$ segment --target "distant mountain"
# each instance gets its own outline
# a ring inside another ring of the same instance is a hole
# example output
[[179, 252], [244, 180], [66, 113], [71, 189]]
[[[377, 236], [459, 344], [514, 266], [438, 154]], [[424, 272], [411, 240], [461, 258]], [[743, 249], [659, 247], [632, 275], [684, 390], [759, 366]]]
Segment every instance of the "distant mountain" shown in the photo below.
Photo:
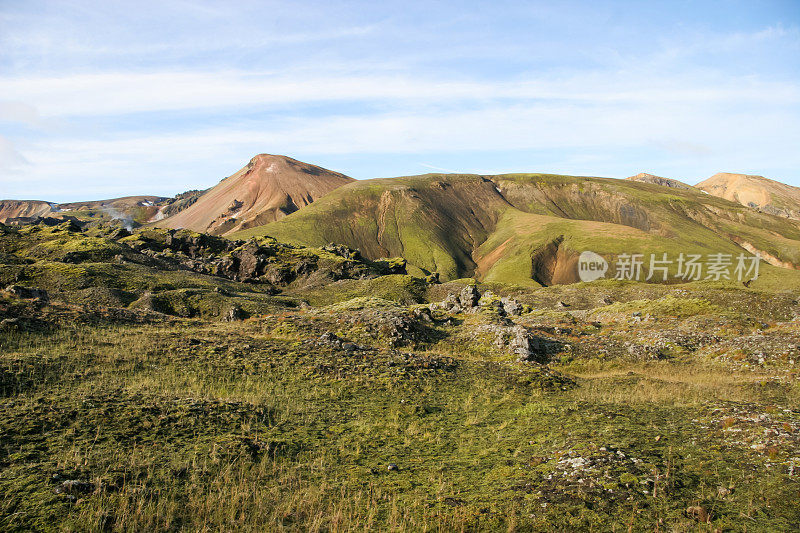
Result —
[[134, 225], [150, 223], [167, 228], [179, 228], [236, 238], [267, 235], [311, 247], [335, 243], [358, 249], [368, 259], [403, 256], [408, 262], [409, 272], [419, 275], [437, 272], [444, 281], [468, 276], [486, 281], [546, 285], [577, 282], [577, 261], [582, 251], [592, 251], [612, 261], [626, 254], [667, 255], [674, 260], [681, 254], [723, 254], [757, 253], [772, 266], [800, 270], [800, 189], [757, 176], [718, 174], [695, 188], [675, 180], [643, 173], [624, 180], [544, 174], [469, 175], [438, 174], [357, 181], [341, 174], [283, 156], [262, 154], [253, 158], [246, 166], [211, 189], [190, 191], [172, 198], [138, 196], [99, 201], [52, 204], [44, 201], [0, 201], [0, 223], [25, 223], [40, 217], [74, 216], [84, 220], [117, 218]]
[[44, 201], [36, 200], [0, 200], [0, 223], [5, 223], [11, 219], [25, 219], [43, 216], [51, 212], [53, 204]]
[[749, 206], [774, 215], [800, 220], [800, 188], [792, 186], [760, 176], [730, 173], [718, 173], [697, 185], [698, 188], [710, 194]]
[[132, 196], [103, 200], [65, 203], [57, 205], [55, 212], [74, 212], [79, 215], [83, 214], [94, 217], [117, 219], [122, 220], [128, 224], [149, 222], [155, 216], [159, 209], [159, 204], [168, 199], [164, 197], [143, 195], [145, 196]]
[[203, 191], [189, 191], [171, 198], [144, 195], [109, 199], [61, 203], [56, 203], [38, 200], [0, 200], [0, 223], [9, 224], [25, 224], [46, 217], [55, 219], [69, 217], [85, 220], [104, 220], [115, 219], [120, 220], [131, 226], [144, 224], [178, 212], [192, 203]]
[[256, 156], [243, 168], [203, 194], [191, 205], [177, 214], [157, 222], [158, 226], [170, 228], [184, 228], [216, 235], [221, 235], [273, 222], [315, 201], [333, 190], [354, 180], [342, 174], [301, 162], [285, 156], [262, 154]]
[[473, 276], [486, 281], [547, 285], [577, 281], [577, 259], [582, 251], [592, 251], [612, 258], [625, 254], [668, 254], [675, 260], [680, 253], [693, 254], [758, 252], [773, 265], [794, 268], [800, 265], [800, 224], [741, 206], [692, 188], [658, 188], [636, 181], [540, 174], [515, 174], [494, 176], [431, 174], [419, 176], [357, 181], [338, 188], [307, 207], [276, 222], [232, 234], [236, 239], [265, 234], [286, 241], [315, 246], [333, 242], [360, 249], [368, 258], [403, 256], [408, 260], [410, 272], [438, 272], [443, 280]]
[[668, 178], [658, 176], [646, 173], [640, 173], [636, 175], [625, 178], [628, 180], [674, 188], [683, 189], [690, 189], [691, 186], [680, 181]]

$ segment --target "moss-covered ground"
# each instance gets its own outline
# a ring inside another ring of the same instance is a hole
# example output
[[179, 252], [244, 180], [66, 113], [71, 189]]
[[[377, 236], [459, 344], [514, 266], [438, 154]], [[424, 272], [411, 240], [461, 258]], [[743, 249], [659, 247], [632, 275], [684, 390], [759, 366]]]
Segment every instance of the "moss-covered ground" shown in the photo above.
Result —
[[[270, 239], [233, 243], [197, 234], [148, 229], [128, 236], [101, 226], [80, 230], [67, 225], [0, 228], [0, 286], [0, 312], [0, 531], [788, 531], [800, 524], [800, 303], [792, 270], [771, 269], [763, 283], [704, 282], [668, 285], [613, 281], [547, 287], [460, 279], [440, 284], [402, 273], [403, 260], [367, 261], [341, 246], [315, 249], [280, 244]], [[459, 298], [474, 285], [481, 296], [477, 304], [465, 304]], [[47, 298], [25, 286], [49, 291]]]
[[[777, 358], [745, 368], [741, 360], [700, 349], [667, 359], [631, 357], [625, 353], [599, 357], [576, 350], [555, 355], [547, 367], [500, 356], [475, 332], [498, 321], [488, 314], [461, 314], [430, 326], [428, 334], [397, 350], [362, 326], [363, 311], [411, 310], [385, 300], [363, 298], [328, 308], [283, 311], [233, 324], [182, 319], [144, 322], [69, 320], [72, 308], [55, 304], [38, 311], [47, 327], [0, 333], [0, 524], [3, 531], [50, 530], [299, 530], [303, 531], [404, 530], [786, 531], [800, 523], [800, 387], [793, 364]], [[720, 309], [696, 297], [679, 306], [675, 297], [659, 300], [610, 304], [584, 320], [563, 311], [540, 309], [518, 319], [577, 345], [602, 346], [601, 339], [638, 339], [644, 330], [680, 331], [692, 320], [718, 317]], [[800, 332], [791, 322], [756, 325], [737, 314], [709, 329], [726, 341], [756, 332], [788, 339]], [[317, 342], [320, 332], [335, 331], [343, 338], [360, 342], [353, 353]], [[69, 480], [87, 482], [86, 488], [63, 488]], [[643, 322], [631, 319], [631, 310], [643, 311]]]

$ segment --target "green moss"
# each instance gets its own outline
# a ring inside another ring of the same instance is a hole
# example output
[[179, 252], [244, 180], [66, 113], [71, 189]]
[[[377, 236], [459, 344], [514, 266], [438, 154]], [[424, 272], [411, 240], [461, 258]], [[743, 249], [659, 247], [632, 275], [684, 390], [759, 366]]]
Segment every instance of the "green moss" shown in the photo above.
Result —
[[331, 305], [326, 307], [326, 310], [333, 313], [356, 310], [383, 308], [398, 308], [398, 304], [397, 302], [381, 298], [373, 297], [358, 297]]
[[343, 280], [331, 283], [319, 288], [308, 290], [292, 290], [288, 293], [304, 299], [312, 305], [328, 305], [361, 297], [369, 297], [382, 299], [405, 304], [416, 303], [424, 301], [427, 284], [424, 280], [408, 275], [401, 275], [387, 275], [365, 280]]
[[[580, 530], [647, 530], [655, 524], [671, 529], [696, 530], [698, 523], [686, 515], [686, 507], [697, 504], [713, 510], [711, 528], [728, 529], [789, 530], [798, 519], [795, 479], [734, 440], [763, 434], [761, 423], [749, 428], [746, 418], [765, 409], [757, 397], [735, 407], [749, 410], [737, 420], [739, 432], [728, 442], [717, 420], [733, 411], [726, 401], [690, 406], [632, 400], [641, 381], [602, 377], [581, 381], [577, 388], [542, 390], [543, 368], [494, 363], [461, 361], [447, 371], [413, 370], [413, 361], [378, 353], [338, 356], [326, 349], [298, 350], [303, 327], [283, 325], [272, 331], [255, 322], [212, 324], [184, 321], [179, 324], [88, 329], [75, 327], [34, 341], [16, 340], [15, 353], [0, 353], [0, 384], [14, 385], [3, 389], [0, 429], [3, 433], [0, 520], [2, 530], [59, 529], [84, 530], [257, 529], [267, 523], [286, 529], [383, 529], [534, 530], [565, 528]], [[65, 479], [90, 480], [99, 490], [80, 495], [80, 504], [53, 492]], [[603, 387], [622, 389], [629, 401], [609, 403], [591, 395]], [[798, 423], [791, 409], [772, 408], [769, 419]], [[442, 360], [414, 355], [431, 366]]]
[[627, 314], [639, 311], [643, 316], [648, 315], [660, 317], [669, 317], [684, 318], [703, 314], [722, 313], [722, 309], [706, 300], [699, 298], [680, 298], [670, 295], [654, 300], [637, 300], [625, 302], [619, 302], [599, 308], [592, 312], [597, 315], [610, 314]]

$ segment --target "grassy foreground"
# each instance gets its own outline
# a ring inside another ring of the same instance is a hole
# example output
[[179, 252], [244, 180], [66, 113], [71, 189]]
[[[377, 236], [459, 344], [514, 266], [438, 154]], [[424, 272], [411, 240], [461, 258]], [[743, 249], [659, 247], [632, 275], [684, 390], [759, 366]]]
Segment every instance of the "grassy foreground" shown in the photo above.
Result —
[[[548, 365], [520, 363], [494, 349], [480, 332], [499, 322], [489, 314], [459, 314], [428, 327], [424, 335], [397, 349], [365, 324], [360, 313], [374, 301], [355, 305], [287, 311], [230, 323], [174, 318], [135, 324], [122, 321], [73, 319], [74, 307], [51, 304], [38, 330], [0, 331], [0, 530], [146, 531], [153, 530], [347, 531], [352, 530], [491, 531], [787, 531], [800, 524], [800, 393], [794, 362], [799, 323], [774, 319], [787, 309], [765, 310], [757, 319], [688, 299], [682, 309], [638, 301], [573, 312], [539, 309], [519, 319], [573, 346], [553, 355]], [[674, 336], [668, 343], [646, 339], [636, 346], [664, 345], [658, 357], [643, 357], [628, 348], [619, 353], [610, 348], [653, 332], [703, 332], [719, 336], [698, 350]], [[317, 341], [320, 331], [332, 331], [358, 342], [358, 350], [342, 350]], [[791, 341], [785, 353], [740, 341], [753, 337]], [[632, 308], [644, 309], [644, 318], [630, 318]]]

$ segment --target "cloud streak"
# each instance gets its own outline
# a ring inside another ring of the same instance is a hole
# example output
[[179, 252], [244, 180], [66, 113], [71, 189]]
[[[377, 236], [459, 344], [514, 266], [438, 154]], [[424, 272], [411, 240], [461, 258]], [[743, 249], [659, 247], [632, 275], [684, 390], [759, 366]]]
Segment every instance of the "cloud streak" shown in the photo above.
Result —
[[508, 100], [569, 102], [595, 104], [672, 104], [677, 103], [727, 105], [733, 104], [800, 105], [800, 86], [794, 83], [756, 80], [748, 77], [722, 79], [718, 77], [698, 74], [669, 80], [654, 79], [639, 73], [614, 73], [592, 72], [564, 75], [543, 79], [483, 81], [460, 81], [403, 76], [357, 74], [340, 76], [277, 75], [236, 71], [217, 72], [165, 72], [131, 73], [117, 72], [57, 77], [25, 77], [0, 79], [0, 94], [26, 108], [30, 116], [71, 117], [118, 115], [146, 112], [271, 107], [289, 104], [351, 101], [377, 101], [398, 105], [446, 104]]

